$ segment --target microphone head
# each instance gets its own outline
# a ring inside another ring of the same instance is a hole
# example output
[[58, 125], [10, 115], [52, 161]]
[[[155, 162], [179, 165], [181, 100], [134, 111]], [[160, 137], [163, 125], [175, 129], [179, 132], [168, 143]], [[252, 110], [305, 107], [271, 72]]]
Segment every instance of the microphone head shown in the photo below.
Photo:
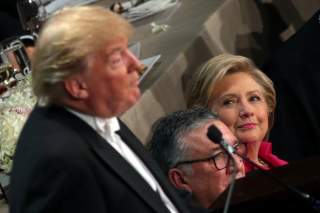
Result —
[[208, 129], [207, 135], [210, 140], [215, 143], [220, 144], [222, 140], [222, 134], [218, 128], [214, 125], [211, 125]]

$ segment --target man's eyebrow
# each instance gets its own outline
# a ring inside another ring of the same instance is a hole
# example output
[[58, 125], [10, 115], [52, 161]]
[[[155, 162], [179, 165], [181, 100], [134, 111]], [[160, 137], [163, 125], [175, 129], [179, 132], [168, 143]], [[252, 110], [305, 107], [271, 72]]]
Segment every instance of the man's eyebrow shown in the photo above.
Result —
[[219, 145], [218, 147], [211, 149], [211, 153], [213, 154], [217, 154], [215, 153], [222, 151], [221, 147]]

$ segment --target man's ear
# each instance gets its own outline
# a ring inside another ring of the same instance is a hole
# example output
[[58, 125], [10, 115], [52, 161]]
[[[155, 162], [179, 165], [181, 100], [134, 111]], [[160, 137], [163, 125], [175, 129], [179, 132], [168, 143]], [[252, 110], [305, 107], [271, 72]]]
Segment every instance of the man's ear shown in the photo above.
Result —
[[77, 99], [86, 99], [89, 95], [87, 88], [87, 84], [79, 79], [75, 78], [70, 78], [64, 81], [64, 85], [65, 89], [72, 98]]
[[188, 183], [188, 178], [187, 178], [185, 173], [181, 170], [176, 168], [172, 168], [174, 169], [170, 169], [168, 173], [169, 179], [169, 180], [174, 187], [178, 189], [182, 189], [190, 192], [192, 191]]

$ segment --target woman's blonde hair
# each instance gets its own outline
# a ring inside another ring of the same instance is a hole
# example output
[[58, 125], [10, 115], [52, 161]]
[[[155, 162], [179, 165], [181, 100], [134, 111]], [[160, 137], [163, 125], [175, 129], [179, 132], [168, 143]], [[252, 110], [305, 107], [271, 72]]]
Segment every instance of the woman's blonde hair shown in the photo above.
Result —
[[197, 71], [193, 76], [191, 81], [190, 88], [189, 92], [186, 97], [187, 105], [189, 108], [193, 106], [200, 106], [209, 107], [211, 95], [214, 88], [217, 83], [223, 79], [226, 75], [239, 72], [243, 72], [248, 74], [263, 88], [265, 97], [270, 115], [269, 120], [269, 131], [272, 126], [274, 118], [273, 119], [273, 115], [276, 105], [276, 94], [273, 83], [269, 77], [265, 75], [262, 71], [257, 68], [253, 61], [246, 57], [241, 56], [237, 55], [226, 54], [222, 54], [212, 58], [203, 64]]
[[89, 55], [102, 49], [106, 43], [120, 37], [128, 38], [132, 32], [132, 26], [124, 19], [118, 15], [102, 7], [94, 6], [76, 6], [74, 7], [65, 8], [58, 12], [45, 23], [39, 36], [36, 46], [35, 52], [32, 58], [32, 67], [33, 89], [35, 94], [40, 98], [44, 99], [48, 102], [61, 98], [61, 96], [66, 95], [62, 85], [63, 81], [72, 75], [85, 71], [87, 67]]

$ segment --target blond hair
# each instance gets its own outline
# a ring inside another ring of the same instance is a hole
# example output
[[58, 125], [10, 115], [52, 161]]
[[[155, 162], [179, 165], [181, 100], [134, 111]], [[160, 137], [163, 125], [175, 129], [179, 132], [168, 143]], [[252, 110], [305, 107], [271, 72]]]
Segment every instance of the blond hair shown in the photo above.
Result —
[[242, 56], [236, 55], [226, 54], [222, 54], [212, 58], [203, 64], [197, 71], [194, 75], [191, 81], [189, 93], [187, 93], [186, 99], [188, 107], [196, 106], [200, 106], [209, 107], [211, 95], [215, 85], [227, 75], [232, 73], [243, 72], [248, 74], [263, 88], [265, 97], [270, 114], [269, 121], [269, 130], [272, 126], [273, 122], [273, 113], [275, 109], [276, 105], [276, 93], [274, 88], [273, 83], [269, 77], [265, 75], [262, 71], [257, 68], [253, 61], [248, 58]]
[[132, 26], [124, 19], [118, 15], [102, 7], [94, 6], [77, 6], [65, 8], [58, 12], [46, 22], [41, 31], [36, 46], [35, 52], [32, 59], [32, 67], [33, 89], [35, 94], [46, 102], [53, 102], [66, 95], [62, 83], [66, 79], [70, 76], [84, 71], [87, 67], [88, 57], [91, 54], [101, 50], [106, 43], [120, 37], [128, 38], [132, 32]]

